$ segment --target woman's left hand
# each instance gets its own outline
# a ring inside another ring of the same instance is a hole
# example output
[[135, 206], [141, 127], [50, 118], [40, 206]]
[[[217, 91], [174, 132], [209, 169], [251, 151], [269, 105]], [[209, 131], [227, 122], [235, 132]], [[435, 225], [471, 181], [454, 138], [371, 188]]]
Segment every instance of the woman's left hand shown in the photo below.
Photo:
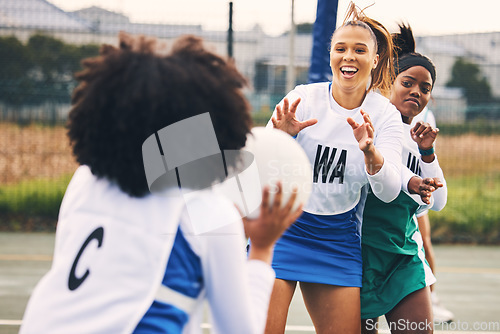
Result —
[[417, 176], [413, 176], [410, 180], [408, 184], [408, 190], [410, 194], [418, 194], [423, 202], [430, 205], [431, 194], [436, 190], [444, 186], [439, 178], [421, 178]]

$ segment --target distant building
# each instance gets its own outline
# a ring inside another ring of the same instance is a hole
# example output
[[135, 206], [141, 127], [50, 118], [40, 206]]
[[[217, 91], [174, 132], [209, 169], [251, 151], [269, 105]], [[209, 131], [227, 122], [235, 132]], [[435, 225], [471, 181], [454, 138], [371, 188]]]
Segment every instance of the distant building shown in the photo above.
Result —
[[30, 35], [37, 31], [50, 32], [65, 32], [69, 34], [77, 34], [90, 32], [91, 27], [89, 23], [64, 11], [45, 0], [0, 0], [0, 35], [14, 35], [24, 41], [28, 39]]
[[[118, 31], [155, 36], [168, 44], [182, 34], [192, 34], [200, 36], [220, 54], [227, 54], [227, 33], [223, 31], [207, 31], [198, 25], [147, 24], [130, 22], [128, 16], [93, 6], [72, 12], [66, 12], [45, 0], [0, 0], [0, 35], [14, 35], [24, 42], [35, 32], [40, 32], [63, 40], [68, 43], [86, 44], [91, 43], [100, 43], [116, 44]], [[500, 99], [500, 32], [438, 36], [416, 36], [417, 51], [429, 56], [437, 66], [437, 79], [433, 95], [434, 101], [434, 108], [438, 122], [462, 122], [465, 118], [466, 102], [460, 90], [444, 88], [450, 78], [451, 68], [458, 57], [462, 57], [477, 64], [491, 85], [493, 95]], [[251, 30], [234, 32], [234, 57], [237, 67], [251, 81], [247, 94], [255, 110], [270, 110], [286, 93], [286, 73], [289, 60], [289, 38], [286, 34], [275, 37], [266, 35], [258, 25]], [[295, 42], [296, 84], [306, 83], [312, 45], [312, 34], [297, 34]]]
[[437, 63], [438, 69], [438, 77], [437, 81], [438, 85], [445, 85], [450, 78], [451, 72], [451, 68], [456, 58], [461, 57], [478, 65], [482, 73], [487, 79], [492, 89], [493, 96], [500, 98], [500, 32], [492, 32], [488, 33], [478, 33], [436, 36], [419, 37], [417, 40], [417, 47], [423, 53], [429, 56]]
[[467, 103], [461, 88], [450, 88], [442, 86], [437, 86], [433, 88], [432, 99], [429, 103], [428, 106], [432, 111], [435, 116], [437, 124], [458, 124], [463, 123], [466, 119], [466, 115]]

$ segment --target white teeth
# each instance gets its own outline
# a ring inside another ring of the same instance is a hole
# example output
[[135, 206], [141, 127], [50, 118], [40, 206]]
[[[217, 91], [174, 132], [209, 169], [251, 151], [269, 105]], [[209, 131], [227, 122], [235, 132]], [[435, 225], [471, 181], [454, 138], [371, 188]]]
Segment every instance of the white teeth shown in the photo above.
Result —
[[347, 66], [343, 66], [345, 67], [341, 67], [341, 71], [346, 72], [357, 72], [357, 69], [355, 67]]

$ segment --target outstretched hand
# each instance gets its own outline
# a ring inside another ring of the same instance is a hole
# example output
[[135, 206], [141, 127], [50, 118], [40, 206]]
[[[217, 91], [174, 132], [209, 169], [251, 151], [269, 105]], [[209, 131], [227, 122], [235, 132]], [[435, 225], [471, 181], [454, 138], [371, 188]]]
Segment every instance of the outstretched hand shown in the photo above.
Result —
[[243, 218], [244, 227], [247, 237], [251, 239], [251, 244], [249, 258], [257, 258], [269, 262], [272, 255], [272, 250], [276, 242], [287, 229], [299, 218], [302, 213], [302, 204], [293, 211], [293, 205], [297, 197], [297, 192], [295, 189], [284, 206], [282, 206], [283, 189], [281, 183], [277, 183], [278, 190], [274, 197], [272, 203], [270, 203], [270, 196], [269, 187], [264, 188], [259, 218], [254, 219]]
[[358, 141], [360, 150], [366, 152], [372, 149], [374, 144], [374, 127], [372, 122], [368, 113], [367, 113], [362, 110], [359, 111], [363, 117], [363, 123], [361, 124], [357, 123], [352, 117], [347, 118], [347, 122], [351, 125], [356, 140]]
[[427, 204], [431, 204], [431, 196], [434, 191], [444, 186], [439, 178], [425, 178], [423, 179], [417, 176], [413, 176], [410, 180], [408, 184], [408, 191], [412, 194], [416, 194], [420, 195], [422, 201]]
[[425, 123], [420, 120], [410, 131], [411, 137], [417, 144], [420, 149], [428, 149], [433, 147], [435, 141], [438, 134], [439, 130], [438, 128], [433, 128], [429, 123]]
[[309, 126], [313, 125], [317, 123], [317, 119], [311, 119], [301, 122], [296, 117], [296, 111], [301, 99], [299, 98], [290, 105], [288, 100], [289, 99], [285, 97], [283, 101], [283, 108], [280, 104], [276, 106], [276, 117], [272, 117], [271, 121], [272, 121], [274, 128], [281, 130], [287, 133], [292, 136], [296, 136], [301, 130]]

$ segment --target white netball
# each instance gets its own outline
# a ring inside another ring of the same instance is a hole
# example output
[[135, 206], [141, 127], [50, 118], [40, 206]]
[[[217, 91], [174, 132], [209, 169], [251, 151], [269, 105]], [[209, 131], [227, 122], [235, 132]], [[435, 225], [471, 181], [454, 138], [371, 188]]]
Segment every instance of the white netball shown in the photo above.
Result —
[[[293, 209], [297, 208], [301, 204], [306, 204], [312, 191], [312, 169], [311, 164], [303, 149], [291, 136], [284, 132], [273, 128], [254, 127], [248, 137], [246, 145], [243, 150], [250, 152], [254, 158], [257, 166], [261, 189], [266, 185], [270, 186], [271, 200], [272, 201], [277, 190], [276, 182], [281, 181], [283, 189], [282, 206], [287, 202], [295, 187], [297, 190], [297, 197]], [[258, 209], [249, 215], [249, 218], [256, 218], [259, 213]]]

